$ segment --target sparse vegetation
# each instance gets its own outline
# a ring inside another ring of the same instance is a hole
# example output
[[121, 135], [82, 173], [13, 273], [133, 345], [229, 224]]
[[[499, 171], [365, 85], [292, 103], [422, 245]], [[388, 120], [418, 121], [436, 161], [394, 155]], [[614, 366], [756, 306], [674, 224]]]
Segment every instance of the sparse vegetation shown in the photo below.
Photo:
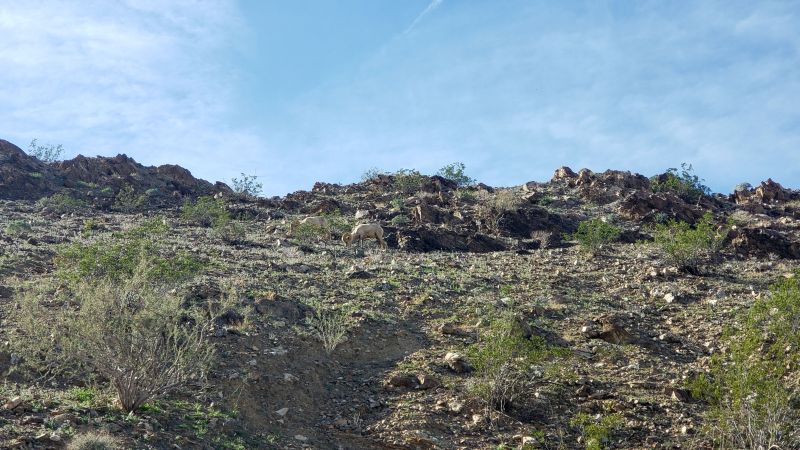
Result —
[[138, 268], [142, 258], [146, 258], [148, 262], [146, 274], [139, 274], [151, 282], [174, 283], [190, 278], [199, 272], [204, 266], [199, 260], [185, 252], [166, 252], [159, 243], [160, 238], [166, 231], [166, 226], [159, 217], [145, 222], [131, 230], [114, 235], [102, 237], [90, 242], [78, 242], [61, 248], [55, 259], [57, 273], [61, 279], [73, 282], [78, 282], [95, 279], [123, 280], [132, 276]]
[[196, 202], [187, 201], [183, 206], [181, 210], [181, 215], [184, 220], [197, 225], [205, 227], [216, 227], [221, 226], [231, 220], [230, 215], [226, 209], [223, 200], [206, 196], [198, 198]]
[[88, 204], [84, 201], [73, 197], [65, 193], [58, 193], [49, 197], [45, 197], [37, 201], [36, 206], [40, 208], [46, 208], [51, 211], [58, 214], [64, 214], [82, 211], [88, 208]]
[[663, 174], [655, 176], [650, 179], [652, 188], [654, 192], [671, 192], [686, 201], [691, 203], [695, 203], [704, 196], [710, 195], [710, 188], [703, 184], [704, 180], [695, 174], [691, 164], [682, 163], [680, 172], [675, 168], [670, 168]]
[[413, 194], [417, 192], [421, 189], [423, 181], [423, 175], [418, 171], [411, 169], [401, 169], [392, 174], [393, 178], [393, 186], [399, 191], [405, 194]]
[[55, 145], [49, 144], [43, 145], [39, 145], [37, 139], [33, 139], [29, 145], [27, 154], [36, 158], [45, 163], [51, 164], [60, 160], [64, 150], [62, 144]]
[[215, 317], [208, 310], [182, 307], [183, 300], [170, 292], [168, 286], [153, 283], [151, 274], [156, 270], [145, 257], [140, 257], [131, 277], [120, 280], [107, 278], [79, 281], [62, 300], [76, 304], [76, 308], [51, 306], [47, 301], [47, 292], [27, 292], [22, 296], [17, 321], [21, 330], [15, 340], [16, 349], [31, 366], [39, 370], [61, 373], [86, 374], [85, 370], [95, 371], [111, 383], [123, 411], [135, 411], [151, 399], [164, 396], [180, 388], [190, 381], [199, 381], [203, 379], [215, 354], [208, 337]]
[[351, 310], [346, 307], [335, 308], [318, 301], [315, 301], [310, 303], [314, 311], [313, 317], [308, 318], [308, 324], [313, 331], [315, 336], [319, 339], [327, 353], [332, 353], [338, 345], [345, 341], [348, 331], [352, 327]]
[[530, 378], [531, 367], [549, 357], [561, 354], [560, 350], [550, 347], [540, 336], [525, 337], [518, 318], [511, 312], [503, 312], [492, 320], [487, 328], [480, 333], [479, 342], [469, 347], [467, 353], [469, 359], [475, 369], [475, 374], [469, 385], [470, 392], [484, 401], [489, 408], [505, 411], [523, 393]]
[[484, 228], [490, 233], [499, 234], [500, 230], [500, 222], [504, 214], [515, 209], [519, 206], [520, 201], [511, 190], [499, 190], [493, 194], [481, 192], [478, 197], [477, 214]]
[[121, 440], [105, 432], [91, 432], [91, 431], [76, 435], [69, 443], [67, 446], [67, 450], [117, 450], [122, 448], [122, 444]]
[[7, 224], [4, 230], [6, 234], [14, 236], [22, 235], [32, 230], [31, 226], [27, 222], [20, 220], [14, 220]]
[[800, 430], [794, 425], [800, 422], [800, 413], [795, 404], [800, 388], [796, 382], [800, 360], [800, 285], [798, 275], [778, 282], [771, 289], [771, 294], [759, 300], [732, 326], [728, 328], [722, 339], [728, 347], [727, 352], [716, 354], [712, 359], [711, 370], [692, 379], [689, 384], [693, 397], [708, 401], [712, 408], [708, 411], [706, 432], [720, 448], [800, 448]]
[[569, 239], [577, 240], [582, 248], [589, 253], [594, 254], [598, 252], [603, 246], [615, 241], [618, 239], [621, 232], [619, 228], [601, 219], [590, 219], [580, 223], [576, 232], [565, 237]]
[[466, 187], [475, 184], [476, 180], [465, 174], [465, 165], [461, 162], [455, 162], [442, 167], [437, 173], [437, 175], [456, 183], [458, 187]]
[[601, 450], [605, 448], [611, 437], [612, 433], [622, 425], [622, 416], [619, 414], [601, 415], [591, 416], [585, 413], [577, 413], [570, 421], [570, 425], [577, 428], [581, 431], [582, 439], [586, 450]]
[[142, 206], [147, 201], [147, 196], [143, 194], [137, 194], [134, 187], [128, 184], [122, 187], [117, 194], [113, 206], [114, 209], [122, 212], [133, 212]]
[[656, 224], [654, 234], [654, 242], [665, 255], [668, 261], [682, 270], [692, 273], [696, 273], [701, 263], [708, 260], [717, 254], [721, 247], [728, 229], [717, 230], [713, 222], [713, 216], [707, 212], [697, 223], [693, 228], [689, 223], [671, 220], [665, 224]]
[[232, 183], [234, 192], [248, 198], [254, 198], [261, 195], [263, 188], [263, 184], [258, 181], [258, 176], [254, 175], [247, 175], [241, 172], [241, 178], [233, 178]]
[[313, 223], [299, 223], [294, 228], [292, 233], [295, 238], [302, 243], [307, 244], [317, 241], [326, 241], [331, 231], [327, 227], [316, 225]]

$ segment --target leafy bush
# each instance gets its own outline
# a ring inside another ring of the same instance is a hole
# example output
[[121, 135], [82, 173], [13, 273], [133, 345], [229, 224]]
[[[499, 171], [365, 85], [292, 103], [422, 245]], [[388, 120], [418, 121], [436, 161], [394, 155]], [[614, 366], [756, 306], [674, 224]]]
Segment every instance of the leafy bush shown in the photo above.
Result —
[[688, 202], [694, 203], [704, 196], [711, 194], [710, 189], [702, 183], [706, 180], [699, 178], [693, 171], [691, 164], [682, 163], [680, 172], [675, 168], [670, 168], [663, 174], [655, 176], [650, 179], [651, 183], [651, 187], [654, 192], [672, 192], [679, 197]]
[[685, 222], [678, 222], [673, 219], [665, 224], [656, 224], [654, 235], [654, 242], [665, 255], [668, 261], [683, 270], [692, 273], [696, 273], [700, 263], [714, 256], [720, 250], [726, 234], [725, 230], [718, 232], [715, 228], [712, 215], [708, 211], [694, 227]]
[[29, 365], [40, 370], [66, 373], [75, 376], [97, 373], [111, 384], [124, 411], [135, 411], [150, 399], [165, 396], [191, 382], [203, 379], [214, 357], [214, 350], [209, 338], [217, 315], [201, 307], [182, 308], [183, 299], [173, 294], [168, 285], [154, 283], [149, 275], [154, 271], [148, 259], [141, 256], [131, 277], [118, 280], [106, 278], [79, 281], [65, 300], [76, 306], [50, 307], [50, 293], [28, 291], [22, 296], [15, 321], [20, 330], [14, 341], [15, 349]]
[[131, 277], [135, 272], [141, 259], [145, 258], [149, 261], [146, 278], [152, 282], [174, 283], [187, 279], [200, 272], [204, 265], [189, 253], [165, 251], [159, 240], [168, 227], [161, 219], [156, 218], [148, 221], [126, 232], [104, 237], [91, 242], [77, 242], [60, 249], [54, 260], [59, 277], [67, 281], [78, 282], [82, 280], [99, 279], [121, 280]]
[[220, 199], [215, 199], [209, 196], [199, 197], [195, 203], [188, 201], [184, 204], [181, 211], [181, 215], [183, 219], [191, 223], [205, 227], [220, 226], [230, 221], [230, 215], [226, 209], [224, 202]]
[[734, 189], [734, 192], [746, 192], [751, 190], [752, 189], [752, 185], [750, 183], [744, 182], [736, 185]]
[[42, 198], [36, 202], [36, 206], [40, 208], [46, 208], [58, 214], [65, 214], [80, 211], [85, 209], [89, 206], [85, 201], [71, 197], [71, 196], [65, 193], [57, 193], [49, 197]]
[[620, 234], [620, 229], [615, 226], [600, 219], [590, 219], [580, 223], [576, 232], [566, 237], [569, 239], [577, 240], [583, 249], [591, 253], [595, 253], [604, 245], [617, 240]]
[[400, 226], [408, 224], [411, 220], [406, 216], [401, 214], [394, 217], [390, 220], [390, 224], [394, 226]]
[[213, 234], [224, 242], [229, 243], [234, 243], [241, 242], [245, 239], [246, 233], [244, 226], [239, 222], [231, 220], [229, 221], [220, 223], [213, 228]]
[[622, 423], [622, 417], [619, 413], [603, 416], [593, 417], [585, 413], [577, 413], [570, 421], [570, 425], [580, 429], [585, 445], [585, 450], [602, 450], [605, 444], [610, 438], [613, 431], [621, 427]]
[[475, 184], [476, 180], [470, 177], [465, 174], [465, 165], [461, 162], [455, 162], [442, 167], [437, 173], [437, 175], [454, 182], [460, 187], [466, 187]]
[[232, 178], [233, 191], [246, 197], [258, 197], [262, 192], [263, 188], [263, 184], [257, 181], [257, 175], [247, 175], [241, 172], [241, 178]]
[[563, 354], [559, 349], [551, 347], [540, 336], [525, 337], [517, 318], [510, 314], [503, 314], [491, 321], [487, 329], [480, 334], [478, 342], [467, 349], [467, 355], [475, 371], [475, 377], [470, 382], [468, 386], [471, 393], [486, 402], [487, 406], [504, 412], [523, 391], [532, 365], [536, 364], [549, 357]]
[[63, 150], [62, 145], [54, 145], [50, 144], [44, 145], [38, 145], [37, 139], [33, 139], [30, 144], [28, 150], [28, 155], [35, 157], [41, 161], [50, 164], [60, 160]]
[[393, 174], [393, 186], [399, 191], [405, 194], [413, 194], [417, 192], [421, 189], [423, 181], [423, 175], [418, 171], [411, 169], [401, 169]]
[[314, 241], [329, 240], [331, 231], [328, 228], [310, 223], [292, 223], [292, 235], [301, 242], [308, 244]]
[[341, 211], [338, 209], [330, 213], [324, 214], [324, 216], [328, 222], [330, 227], [330, 231], [335, 234], [339, 235], [350, 232], [353, 226], [353, 223], [351, 219], [341, 214]]
[[116, 450], [122, 448], [122, 444], [119, 439], [106, 433], [89, 432], [85, 432], [75, 436], [67, 446], [67, 450]]
[[707, 414], [706, 432], [720, 448], [800, 448], [800, 430], [795, 425], [800, 422], [800, 410], [793, 406], [793, 401], [800, 393], [797, 381], [800, 358], [800, 272], [795, 277], [781, 281], [773, 286], [769, 295], [757, 300], [749, 310], [742, 315], [737, 323], [726, 330], [722, 339], [728, 346], [728, 352], [716, 354], [712, 359], [709, 373], [699, 375], [688, 382], [692, 395], [710, 403], [711, 407]]
[[147, 201], [147, 196], [142, 194], [137, 194], [134, 187], [130, 185], [124, 185], [117, 194], [113, 205], [113, 209], [124, 212], [130, 212], [134, 211], [143, 205]]

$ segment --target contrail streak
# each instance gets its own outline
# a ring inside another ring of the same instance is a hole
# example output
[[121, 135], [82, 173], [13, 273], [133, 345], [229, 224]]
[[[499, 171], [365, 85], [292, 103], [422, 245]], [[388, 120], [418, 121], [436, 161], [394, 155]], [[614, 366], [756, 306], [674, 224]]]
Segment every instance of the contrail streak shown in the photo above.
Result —
[[438, 7], [442, 4], [444, 0], [432, 0], [430, 4], [422, 11], [406, 29], [403, 34], [409, 33], [421, 20]]

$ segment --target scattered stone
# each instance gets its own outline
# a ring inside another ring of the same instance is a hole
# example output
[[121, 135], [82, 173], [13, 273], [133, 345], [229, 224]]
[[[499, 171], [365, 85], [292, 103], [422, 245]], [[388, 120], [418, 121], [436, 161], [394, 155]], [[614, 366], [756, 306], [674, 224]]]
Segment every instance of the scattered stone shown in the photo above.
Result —
[[307, 437], [303, 435], [298, 434], [294, 436], [294, 439], [301, 442], [305, 442], [309, 439]]
[[439, 326], [439, 332], [444, 335], [463, 336], [468, 336], [472, 335], [471, 330], [464, 329], [457, 324], [453, 322], [445, 322]]
[[435, 377], [431, 375], [427, 374], [419, 374], [418, 377], [418, 388], [423, 390], [432, 389], [440, 386], [441, 384], [439, 380]]
[[21, 405], [23, 402], [23, 398], [18, 396], [13, 398], [6, 403], [4, 404], [3, 409], [8, 410], [12, 410], [16, 408]]
[[413, 375], [407, 374], [398, 374], [391, 377], [386, 385], [396, 388], [414, 388], [419, 385], [419, 381], [417, 377]]
[[664, 393], [674, 400], [681, 402], [690, 402], [692, 399], [690, 394], [687, 390], [668, 386], [664, 388]]
[[281, 417], [285, 417], [288, 412], [288, 407], [285, 407], [275, 411], [276, 414]]

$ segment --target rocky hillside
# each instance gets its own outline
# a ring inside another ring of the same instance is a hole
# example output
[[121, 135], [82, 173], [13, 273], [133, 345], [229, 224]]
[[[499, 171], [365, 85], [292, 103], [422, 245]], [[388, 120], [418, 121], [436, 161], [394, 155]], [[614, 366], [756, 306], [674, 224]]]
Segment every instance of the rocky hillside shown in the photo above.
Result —
[[[666, 174], [651, 178], [629, 172], [558, 169], [551, 180], [507, 188], [459, 186], [451, 180], [408, 173], [378, 174], [361, 183], [343, 186], [325, 183], [279, 198], [249, 198], [197, 179], [178, 166], [144, 167], [125, 157], [83, 158], [47, 166], [0, 140], [0, 320], [0, 448], [64, 448], [91, 433], [102, 432], [120, 448], [339, 449], [553, 449], [754, 448], [768, 440], [783, 448], [798, 448], [800, 438], [794, 432], [799, 410], [797, 359], [781, 360], [798, 352], [777, 327], [751, 335], [758, 352], [776, 358], [781, 369], [760, 371], [761, 379], [775, 378], [788, 392], [786, 403], [776, 393], [769, 410], [782, 414], [762, 428], [778, 431], [740, 444], [718, 429], [757, 416], [758, 402], [739, 410], [712, 394], [728, 374], [716, 362], [735, 357], [741, 345], [727, 327], [748, 333], [742, 314], [778, 311], [771, 320], [790, 315], [800, 301], [775, 304], [784, 294], [769, 293], [774, 282], [793, 280], [800, 263], [800, 193], [770, 180], [727, 196], [691, 190]], [[81, 287], [113, 270], [124, 270], [128, 248], [140, 249], [160, 263], [180, 262], [181, 273], [163, 297], [179, 296], [181, 307], [228, 305], [206, 330], [217, 354], [204, 383], [196, 374], [179, 389], [153, 399], [131, 413], [123, 411], [117, 391], [91, 360], [71, 372], [45, 372], [30, 363], [40, 359], [54, 363], [68, 349], [61, 344], [64, 331], [44, 332], [40, 353], [23, 353], [18, 343], [36, 332], [24, 324], [28, 293], [35, 293], [45, 315], [80, 310]], [[655, 239], [660, 231], [681, 221], [690, 230], [708, 230], [715, 245], [691, 269], [678, 264]], [[381, 223], [389, 249], [382, 251], [372, 242], [346, 248], [338, 238], [357, 222]], [[619, 233], [589, 253], [574, 234], [593, 218], [614, 227]], [[333, 229], [333, 240], [313, 228], [291, 225], [307, 215], [325, 215]], [[222, 191], [223, 200], [200, 202], [208, 220], [182, 207], [183, 201]], [[119, 202], [120, 192], [133, 191], [136, 203]], [[84, 202], [64, 202], [59, 193]], [[762, 392], [758, 383], [746, 387]]]
[[145, 167], [125, 155], [113, 157], [87, 157], [80, 155], [73, 159], [47, 164], [27, 154], [10, 142], [0, 139], [0, 199], [15, 200], [37, 200], [61, 192], [85, 201], [98, 208], [109, 209], [120, 193], [128, 190], [128, 195], [143, 196], [142, 204], [146, 207], [160, 207], [166, 204], [178, 203], [186, 199], [222, 192], [231, 193], [230, 188], [222, 183], [213, 184], [193, 177], [189, 171], [177, 165], [164, 165], [157, 167]]

